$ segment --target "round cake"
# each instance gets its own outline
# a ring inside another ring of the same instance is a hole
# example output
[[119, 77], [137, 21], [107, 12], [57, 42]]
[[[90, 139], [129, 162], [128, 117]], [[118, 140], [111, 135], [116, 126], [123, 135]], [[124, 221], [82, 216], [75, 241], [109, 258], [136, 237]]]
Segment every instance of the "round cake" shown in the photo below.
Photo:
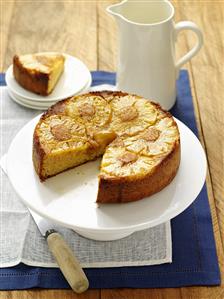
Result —
[[47, 110], [41, 117], [35, 129], [33, 139], [33, 161], [35, 169], [41, 181], [74, 167], [95, 159], [103, 155], [99, 172], [99, 183], [98, 194], [96, 199], [98, 203], [117, 203], [135, 201], [156, 193], [169, 184], [175, 176], [180, 162], [180, 138], [177, 125], [171, 114], [163, 110], [158, 104], [138, 96], [122, 92], [102, 91], [79, 95], [59, 102]]

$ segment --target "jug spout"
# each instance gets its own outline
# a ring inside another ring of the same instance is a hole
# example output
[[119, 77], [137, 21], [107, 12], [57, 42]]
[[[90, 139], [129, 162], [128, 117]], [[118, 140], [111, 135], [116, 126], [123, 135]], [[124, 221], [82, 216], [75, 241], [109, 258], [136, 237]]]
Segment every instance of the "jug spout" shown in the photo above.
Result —
[[123, 5], [126, 1], [127, 3], [127, 0], [125, 0], [121, 2], [116, 4], [111, 5], [106, 8], [106, 10], [109, 14], [113, 16], [117, 19], [119, 19], [123, 18], [122, 13]]
[[107, 7], [107, 12], [112, 15], [118, 20], [120, 19], [126, 23], [139, 26], [140, 25], [148, 26], [153, 25], [159, 23], [163, 23], [171, 19], [174, 13], [174, 9], [172, 5], [169, 0], [124, 0], [121, 2]]

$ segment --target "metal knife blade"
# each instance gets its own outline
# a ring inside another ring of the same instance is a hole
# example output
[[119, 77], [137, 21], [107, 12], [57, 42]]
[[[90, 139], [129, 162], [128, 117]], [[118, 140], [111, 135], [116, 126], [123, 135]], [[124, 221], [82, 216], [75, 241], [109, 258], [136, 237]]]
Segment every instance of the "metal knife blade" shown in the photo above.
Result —
[[29, 211], [35, 222], [39, 230], [44, 237], [46, 237], [46, 235], [47, 231], [52, 230], [52, 229], [56, 231], [56, 226], [51, 222], [39, 215], [35, 212], [33, 210], [29, 209]]

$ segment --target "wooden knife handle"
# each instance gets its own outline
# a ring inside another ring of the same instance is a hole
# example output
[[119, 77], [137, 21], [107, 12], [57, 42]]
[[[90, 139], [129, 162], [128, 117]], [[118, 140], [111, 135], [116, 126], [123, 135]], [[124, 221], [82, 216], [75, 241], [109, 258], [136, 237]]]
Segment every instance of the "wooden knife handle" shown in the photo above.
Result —
[[70, 248], [59, 233], [53, 230], [51, 230], [46, 233], [46, 237], [48, 245], [50, 250], [54, 256], [64, 276], [71, 287], [76, 293], [81, 293], [88, 289], [89, 283], [87, 278], [77, 259], [74, 255]]

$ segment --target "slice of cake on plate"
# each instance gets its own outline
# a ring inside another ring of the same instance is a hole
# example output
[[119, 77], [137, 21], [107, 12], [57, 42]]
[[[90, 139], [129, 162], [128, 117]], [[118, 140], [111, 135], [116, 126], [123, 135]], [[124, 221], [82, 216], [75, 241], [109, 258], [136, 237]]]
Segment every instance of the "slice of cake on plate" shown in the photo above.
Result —
[[45, 96], [49, 95], [53, 90], [63, 72], [65, 59], [64, 55], [57, 53], [47, 52], [45, 53], [40, 53], [21, 55], [22, 56], [15, 55], [13, 59], [13, 73], [16, 80], [22, 87], [32, 92]]

